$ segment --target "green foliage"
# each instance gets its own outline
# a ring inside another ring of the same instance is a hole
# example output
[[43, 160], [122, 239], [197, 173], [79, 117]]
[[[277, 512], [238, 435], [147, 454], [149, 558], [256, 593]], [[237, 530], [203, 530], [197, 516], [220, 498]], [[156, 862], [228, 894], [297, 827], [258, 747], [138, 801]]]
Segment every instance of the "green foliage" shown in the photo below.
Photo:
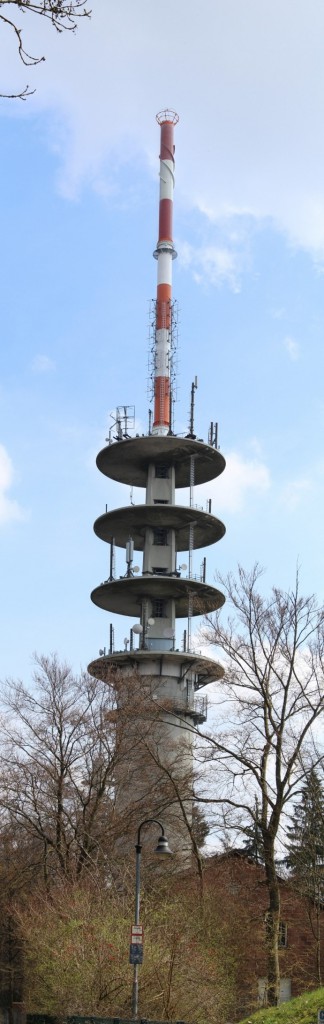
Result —
[[201, 849], [204, 845], [207, 837], [210, 831], [210, 826], [199, 804], [194, 803], [192, 810], [192, 830], [198, 849]]
[[317, 772], [312, 768], [302, 789], [300, 802], [294, 804], [294, 814], [292, 818], [292, 824], [287, 830], [289, 841], [287, 862], [292, 871], [293, 875], [303, 882], [303, 888], [314, 900], [321, 895], [324, 858], [324, 790]]
[[261, 827], [261, 819], [260, 802], [256, 796], [254, 806], [254, 812], [251, 811], [251, 819], [249, 824], [242, 829], [243, 834], [245, 837], [243, 844], [243, 848], [246, 855], [251, 857], [257, 863], [264, 864], [264, 845]]
[[[82, 883], [61, 882], [51, 894], [40, 899], [39, 892], [15, 912], [25, 953], [25, 995], [28, 1012], [46, 1012], [58, 1016], [73, 1014], [129, 1017], [132, 980], [132, 968], [129, 964], [129, 945], [133, 906], [133, 892], [116, 890], [113, 885], [105, 889], [90, 885], [83, 879]], [[200, 903], [194, 885], [180, 879], [173, 884], [173, 892], [169, 892], [163, 879], [158, 879], [147, 894], [143, 890], [142, 921], [144, 928], [144, 962], [140, 969], [140, 1015], [152, 1019], [193, 1019], [199, 1024], [220, 1024], [234, 1008], [233, 966], [226, 944], [226, 937], [208, 904]]]
[[282, 1004], [276, 1008], [263, 1009], [250, 1016], [239, 1024], [317, 1024], [317, 1016], [318, 1010], [324, 1006], [324, 988], [319, 988], [312, 992], [308, 992], [300, 996]]
[[322, 938], [322, 911], [324, 892], [324, 792], [318, 773], [312, 768], [302, 789], [300, 802], [294, 805], [294, 813], [291, 826], [287, 829], [290, 842], [287, 863], [292, 873], [292, 881], [295, 886], [309, 901], [308, 915], [311, 927], [316, 943], [317, 982], [322, 985], [322, 958], [321, 954]]
[[26, 899], [25, 904], [16, 909], [16, 919], [18, 923], [25, 956], [25, 997], [29, 1011], [57, 1014], [105, 1014], [120, 992], [124, 992], [128, 977], [126, 953], [129, 929], [129, 925], [120, 900], [117, 909], [115, 893], [102, 892], [99, 887], [79, 883], [70, 885], [61, 881], [49, 894], [37, 892], [34, 898]]
[[176, 891], [158, 900], [153, 893], [145, 907], [145, 944], [146, 956], [141, 982], [146, 993], [145, 1004], [145, 1015], [152, 1018], [193, 1020], [198, 1023], [224, 1021], [234, 1010], [234, 988], [235, 966], [225, 931], [209, 899], [199, 898], [193, 879], [190, 886], [186, 883], [175, 887]]

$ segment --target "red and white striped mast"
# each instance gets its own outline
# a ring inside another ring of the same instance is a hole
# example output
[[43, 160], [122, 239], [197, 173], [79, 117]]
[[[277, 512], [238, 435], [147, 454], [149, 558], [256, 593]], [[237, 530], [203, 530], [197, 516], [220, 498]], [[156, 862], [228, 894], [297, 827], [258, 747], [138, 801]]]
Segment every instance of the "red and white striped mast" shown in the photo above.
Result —
[[160, 188], [159, 211], [159, 236], [154, 256], [157, 260], [157, 291], [155, 329], [154, 372], [154, 404], [153, 435], [167, 435], [171, 428], [171, 359], [172, 337], [172, 261], [177, 255], [173, 245], [173, 202], [174, 180], [174, 128], [180, 118], [173, 110], [163, 110], [155, 116], [161, 128], [160, 145]]

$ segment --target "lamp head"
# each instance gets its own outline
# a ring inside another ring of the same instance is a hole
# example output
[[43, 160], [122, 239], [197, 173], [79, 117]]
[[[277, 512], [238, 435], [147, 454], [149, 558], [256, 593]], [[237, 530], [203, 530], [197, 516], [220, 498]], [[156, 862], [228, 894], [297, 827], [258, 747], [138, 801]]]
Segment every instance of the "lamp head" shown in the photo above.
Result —
[[172, 851], [169, 847], [168, 841], [165, 835], [161, 834], [158, 840], [158, 843], [156, 848], [155, 853], [159, 854], [163, 854], [172, 855]]

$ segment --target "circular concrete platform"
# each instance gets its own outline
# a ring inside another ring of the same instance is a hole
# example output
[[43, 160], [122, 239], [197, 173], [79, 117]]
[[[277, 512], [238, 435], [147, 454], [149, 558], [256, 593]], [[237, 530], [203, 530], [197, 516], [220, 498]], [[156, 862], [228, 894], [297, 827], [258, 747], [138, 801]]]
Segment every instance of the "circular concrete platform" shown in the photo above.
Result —
[[126, 507], [110, 511], [99, 517], [94, 524], [94, 530], [97, 536], [102, 540], [110, 543], [113, 538], [115, 544], [120, 547], [125, 547], [130, 535], [134, 543], [134, 548], [141, 552], [144, 548], [145, 532], [147, 528], [155, 529], [176, 530], [176, 547], [178, 552], [189, 550], [189, 528], [193, 524], [193, 548], [198, 549], [216, 543], [225, 535], [225, 527], [223, 523], [211, 514], [195, 508], [166, 505], [131, 505]]
[[[189, 652], [176, 651], [159, 653], [154, 651], [154, 660], [156, 667], [155, 676], [169, 676], [170, 668], [176, 660], [179, 664], [178, 675], [184, 676], [188, 671], [193, 670], [197, 673], [199, 688], [224, 677], [224, 669], [220, 664], [202, 655]], [[119, 669], [137, 672], [148, 663], [152, 662], [153, 652], [144, 650], [115, 652], [109, 655], [104, 655], [88, 664], [88, 672], [94, 677], [113, 684], [113, 676]]]
[[225, 601], [224, 595], [216, 588], [197, 580], [160, 575], [154, 576], [150, 574], [138, 577], [123, 577], [118, 580], [106, 581], [92, 591], [91, 598], [94, 604], [103, 609], [114, 613], [137, 617], [140, 615], [143, 601], [147, 598], [151, 600], [175, 601], [175, 614], [177, 618], [184, 618], [188, 616], [189, 595], [192, 597], [192, 615], [203, 615], [221, 607]]
[[148, 466], [152, 464], [173, 465], [175, 469], [175, 486], [180, 488], [190, 486], [190, 474], [191, 456], [195, 457], [195, 475], [194, 484], [198, 485], [214, 479], [223, 472], [226, 464], [223, 455], [216, 449], [202, 441], [168, 435], [164, 437], [149, 435], [136, 438], [127, 439], [115, 442], [101, 450], [97, 457], [97, 465], [100, 471], [111, 479], [133, 486], [146, 486]]

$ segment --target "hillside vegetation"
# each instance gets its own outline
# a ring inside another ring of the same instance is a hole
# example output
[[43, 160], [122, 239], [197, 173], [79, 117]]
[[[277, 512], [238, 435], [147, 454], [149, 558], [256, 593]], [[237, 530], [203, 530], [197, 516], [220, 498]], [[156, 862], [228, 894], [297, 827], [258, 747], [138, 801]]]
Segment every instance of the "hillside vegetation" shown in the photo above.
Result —
[[308, 992], [300, 996], [281, 1004], [278, 1008], [263, 1009], [258, 1011], [244, 1020], [239, 1024], [317, 1024], [318, 1009], [324, 1008], [324, 988], [322, 987], [311, 992]]

